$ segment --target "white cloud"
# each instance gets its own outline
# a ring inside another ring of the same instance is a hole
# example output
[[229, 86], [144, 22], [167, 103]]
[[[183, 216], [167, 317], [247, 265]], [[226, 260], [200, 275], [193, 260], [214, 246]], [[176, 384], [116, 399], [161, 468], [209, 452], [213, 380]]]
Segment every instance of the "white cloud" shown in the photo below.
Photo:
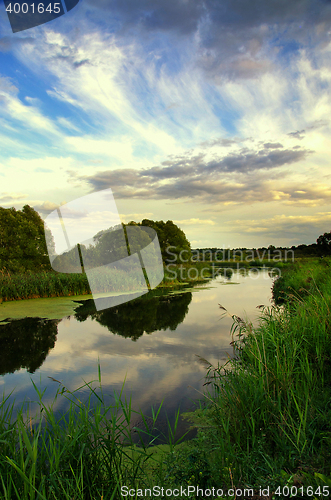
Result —
[[100, 139], [94, 139], [90, 137], [82, 136], [80, 137], [66, 137], [66, 143], [73, 149], [80, 153], [93, 154], [97, 153], [100, 155], [104, 155], [108, 157], [114, 157], [119, 160], [119, 164], [127, 164], [132, 161], [133, 148], [132, 143], [129, 137], [122, 137], [120, 142], [110, 140], [108, 141]]
[[175, 220], [174, 222], [179, 225], [187, 226], [196, 225], [213, 225], [213, 227], [216, 223], [216, 222], [210, 219], [204, 219], [194, 218], [190, 218], [192, 219], [180, 220]]
[[16, 203], [27, 198], [28, 196], [27, 194], [19, 193], [11, 193], [3, 192], [1, 193], [0, 194], [0, 201], [1, 205], [5, 206], [9, 205], [11, 206]]
[[11, 157], [7, 160], [0, 162], [0, 172], [3, 172], [1, 187], [6, 187], [6, 191], [19, 192], [26, 193], [28, 205], [36, 202], [38, 204], [42, 203], [47, 199], [59, 204], [65, 197], [72, 199], [86, 194], [87, 190], [76, 190], [69, 181], [69, 175], [65, 172], [77, 164], [77, 161], [71, 157], [50, 157], [28, 159]]
[[257, 234], [262, 233], [269, 235], [276, 235], [280, 236], [285, 233], [292, 233], [294, 237], [304, 235], [308, 233], [316, 234], [315, 240], [321, 232], [327, 232], [331, 225], [331, 212], [318, 212], [311, 215], [277, 215], [269, 218], [244, 220], [240, 220], [240, 219], [228, 221], [227, 224], [230, 225], [233, 230], [245, 233]]
[[75, 125], [68, 119], [63, 117], [58, 117], [57, 120], [58, 124], [62, 127], [67, 128], [65, 129], [71, 130], [76, 132], [80, 132], [79, 128]]
[[153, 213], [151, 212], [147, 212], [143, 213], [135, 213], [123, 214], [119, 214], [120, 218], [123, 223], [127, 223], [131, 221], [140, 222], [144, 219], [150, 219], [153, 217]]
[[5, 97], [5, 111], [10, 117], [13, 121], [17, 121], [21, 122], [23, 126], [27, 129], [34, 129], [38, 131], [38, 133], [49, 136], [51, 134], [58, 136], [59, 132], [57, 128], [52, 121], [48, 118], [42, 115], [38, 108], [32, 105], [26, 105], [21, 102], [18, 98], [8, 94]]

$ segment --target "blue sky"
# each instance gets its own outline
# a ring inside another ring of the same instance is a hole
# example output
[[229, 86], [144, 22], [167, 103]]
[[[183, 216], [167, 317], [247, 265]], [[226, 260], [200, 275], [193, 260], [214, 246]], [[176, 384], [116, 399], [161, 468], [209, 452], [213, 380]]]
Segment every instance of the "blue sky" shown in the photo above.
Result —
[[61, 204], [101, 189], [112, 188], [122, 221], [149, 219], [174, 220], [186, 233], [193, 247], [219, 246], [250, 247], [312, 243], [322, 233], [331, 230], [330, 118], [331, 50], [331, 3], [325, 0], [269, 0], [158, 0], [83, 0], [69, 13], [45, 25], [12, 34], [3, 3], [0, 12], [0, 206], [20, 208], [29, 203], [44, 217]]

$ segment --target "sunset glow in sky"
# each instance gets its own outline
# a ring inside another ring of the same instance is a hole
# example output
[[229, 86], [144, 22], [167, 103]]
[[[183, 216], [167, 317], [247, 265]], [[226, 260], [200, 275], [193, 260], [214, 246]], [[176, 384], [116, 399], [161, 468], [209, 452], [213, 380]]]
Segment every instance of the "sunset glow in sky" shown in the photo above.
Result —
[[33, 206], [44, 218], [59, 205], [98, 190], [112, 188], [122, 221], [149, 219], [175, 221], [185, 232], [193, 247], [251, 247], [313, 243], [320, 234], [331, 230], [331, 127], [331, 1], [321, 0], [81, 0], [77, 7], [65, 15], [42, 26], [13, 34], [3, 4], [0, 10], [0, 206], [21, 208], [26, 204]]

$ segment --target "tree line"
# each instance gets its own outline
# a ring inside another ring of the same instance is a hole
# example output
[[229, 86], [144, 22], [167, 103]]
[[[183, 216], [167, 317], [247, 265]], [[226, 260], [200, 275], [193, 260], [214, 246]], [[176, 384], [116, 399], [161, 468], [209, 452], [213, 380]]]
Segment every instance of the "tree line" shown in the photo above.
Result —
[[[22, 210], [0, 208], [0, 270], [15, 274], [30, 272], [52, 271], [47, 249], [45, 234], [44, 223], [38, 212], [28, 205], [25, 205]], [[163, 261], [167, 263], [169, 256], [166, 248], [171, 247], [176, 256], [175, 261], [179, 261], [179, 256], [182, 251], [191, 254], [191, 246], [184, 232], [172, 221], [156, 221], [145, 219], [140, 222], [132, 221], [122, 227], [137, 226], [151, 228], [155, 230], [158, 236]], [[124, 231], [118, 231], [114, 237], [114, 227], [112, 231], [108, 230], [96, 234], [94, 238], [95, 244], [93, 248], [83, 248], [86, 257], [101, 265], [108, 262], [101, 262], [101, 258], [115, 261], [125, 257], [125, 250], [121, 236]], [[142, 233], [142, 240], [136, 243], [143, 247], [151, 242], [146, 233]], [[74, 251], [68, 252], [63, 259], [74, 261]], [[75, 269], [76, 272], [81, 272], [80, 266]], [[123, 229], [120, 227], [115, 229]]]
[[[38, 212], [28, 205], [25, 205], [22, 210], [0, 208], [0, 270], [13, 274], [31, 272], [52, 271], [48, 255], [45, 234], [44, 223]], [[159, 240], [163, 263], [182, 263], [181, 255], [185, 255], [185, 262], [194, 261], [193, 255], [209, 249], [196, 249], [192, 251], [190, 244], [185, 234], [173, 221], [169, 220], [167, 222], [145, 219], [140, 222], [131, 221], [123, 227], [133, 226], [153, 228], [156, 232]], [[249, 251], [259, 256], [261, 251], [266, 250], [272, 255], [286, 250], [293, 250], [296, 256], [324, 256], [331, 255], [331, 231], [319, 236], [314, 244], [306, 245], [302, 244], [288, 248], [284, 247], [275, 248], [272, 244], [267, 248], [252, 249]], [[112, 260], [121, 259], [123, 249], [115, 237], [111, 243], [109, 230], [95, 235], [96, 246], [100, 254], [102, 249], [107, 246], [108, 256], [112, 253]], [[151, 241], [146, 237], [145, 245]], [[222, 251], [213, 247], [211, 251]], [[237, 249], [230, 252], [235, 255]], [[249, 250], [242, 248], [243, 253]]]

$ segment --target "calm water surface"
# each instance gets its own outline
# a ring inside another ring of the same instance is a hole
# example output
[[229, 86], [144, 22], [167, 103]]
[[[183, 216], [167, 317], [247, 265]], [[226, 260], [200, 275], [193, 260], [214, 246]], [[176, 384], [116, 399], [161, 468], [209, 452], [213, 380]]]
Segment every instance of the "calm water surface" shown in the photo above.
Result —
[[[233, 353], [230, 334], [232, 317], [221, 318], [220, 304], [233, 314], [255, 321], [260, 311], [255, 307], [261, 304], [270, 305], [273, 279], [265, 269], [257, 273], [252, 271], [243, 273], [236, 271], [228, 278], [220, 276], [203, 286], [159, 296], [147, 296], [132, 302], [97, 313], [91, 301], [86, 301], [76, 309], [76, 315], [57, 320], [44, 320], [33, 318], [12, 321], [6, 324], [0, 324], [0, 382], [6, 395], [13, 389], [16, 403], [20, 403], [25, 399], [35, 401], [36, 395], [31, 378], [41, 390], [46, 387], [44, 402], [52, 402], [59, 385], [47, 377], [52, 377], [60, 381], [71, 391], [98, 378], [98, 359], [100, 364], [104, 392], [109, 395], [122, 389], [124, 379], [126, 394], [131, 395], [133, 407], [147, 413], [152, 405], [157, 406], [163, 399], [163, 419], [166, 412], [171, 418], [179, 406], [182, 412], [192, 407], [192, 401], [200, 397], [199, 391], [203, 390], [205, 368], [199, 361], [197, 355], [203, 357], [213, 364], [224, 363]], [[65, 409], [67, 404], [66, 398], [58, 398], [55, 410]]]

